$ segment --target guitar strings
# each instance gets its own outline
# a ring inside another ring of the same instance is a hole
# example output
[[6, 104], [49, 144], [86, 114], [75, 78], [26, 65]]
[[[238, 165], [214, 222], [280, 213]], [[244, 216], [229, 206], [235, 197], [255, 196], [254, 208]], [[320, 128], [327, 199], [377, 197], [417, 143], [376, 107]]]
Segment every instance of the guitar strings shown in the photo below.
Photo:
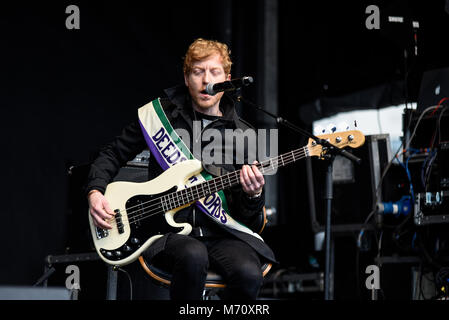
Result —
[[[153, 205], [143, 207], [138, 210], [133, 211], [128, 214], [128, 223], [135, 223], [141, 220], [154, 215], [166, 212], [162, 206], [163, 205], [159, 202], [157, 207], [150, 210], [146, 210], [155, 206]], [[294, 162], [307, 156], [307, 152], [304, 147], [303, 150], [298, 150], [290, 152], [282, 161], [284, 165]], [[271, 166], [267, 168], [263, 166], [269, 163], [262, 162], [257, 166], [262, 167], [263, 173], [266, 173], [264, 169], [268, 169], [268, 171], [275, 169], [273, 166], [273, 160], [269, 160], [266, 162], [271, 162]], [[235, 177], [237, 178], [229, 179], [230, 187], [234, 184], [239, 182], [239, 177]], [[207, 194], [203, 188], [203, 192], [205, 197]], [[181, 205], [168, 209], [167, 211], [177, 207], [182, 206]], [[152, 200], [161, 200], [159, 198]], [[140, 214], [136, 214], [136, 212], [141, 212]], [[300, 154], [294, 154], [295, 152], [297, 153], [300, 152]], [[236, 172], [230, 173], [235, 174]], [[223, 177], [218, 177], [218, 179]], [[236, 171], [239, 172], [240, 170]]]
[[[200, 191], [198, 187], [203, 185], [200, 183], [189, 188], [180, 190], [173, 193], [167, 194], [161, 197], [153, 199], [128, 208], [128, 216], [132, 216], [133, 213], [141, 211], [141, 210], [150, 208], [150, 206], [131, 211], [131, 209], [139, 207], [152, 202], [158, 202], [152, 205], [157, 205], [161, 204], [161, 198], [166, 197], [168, 198], [169, 204], [173, 201], [175, 205], [177, 200], [180, 207], [184, 203], [180, 205], [179, 196], [174, 195], [179, 192], [184, 201], [184, 196], [187, 196], [188, 200], [188, 190], [196, 187], [197, 189], [196, 191], [199, 196]], [[282, 158], [282, 162], [288, 161], [292, 158], [296, 160], [295, 156], [292, 152], [301, 153], [297, 154], [298, 160], [302, 158], [306, 152], [305, 147], [301, 148], [284, 155], [286, 158], [284, 159]], [[241, 171], [239, 170], [222, 176], [203, 182], [209, 184], [214, 183], [215, 187], [217, 186], [216, 180], [223, 180], [223, 177], [228, 176], [235, 175]], [[273, 159], [257, 164], [258, 168], [262, 167], [263, 168], [268, 164], [273, 164]], [[219, 182], [222, 186], [224, 188], [223, 182]], [[204, 193], [204, 187], [202, 187], [202, 193]], [[282, 156], [278, 156], [277, 158], [283, 157]], [[181, 193], [187, 193], [184, 195]], [[235, 177], [238, 179], [240, 177]], [[230, 181], [230, 178], [227, 179]], [[122, 210], [118, 211], [121, 212]]]
[[[136, 216], [134, 214], [143, 210], [148, 209], [153, 206], [161, 205], [162, 209], [161, 199], [162, 197], [154, 199], [147, 202], [144, 202], [138, 205], [128, 208], [128, 217]], [[188, 199], [188, 194], [187, 189], [182, 189], [182, 190], [169, 194], [163, 196], [169, 197], [170, 205], [172, 200], [176, 208], [185, 204], [184, 201], [184, 195], [182, 195], [183, 192], [187, 193], [187, 201]], [[228, 187], [236, 183], [239, 179], [239, 172], [242, 170], [239, 170], [223, 176], [212, 179], [203, 183], [209, 183], [214, 182], [216, 188], [217, 184], [213, 181], [218, 180], [223, 180], [223, 177], [228, 176], [234, 175], [236, 177], [228, 178], [226, 184], [230, 184]], [[207, 195], [218, 191], [224, 188], [224, 184], [225, 183], [221, 182], [222, 187], [215, 191], [208, 193], [204, 193], [205, 189], [203, 186], [201, 192], [202, 196], [200, 196], [200, 190], [196, 190], [197, 193], [200, 199], [201, 198]], [[296, 156], [290, 153], [287, 157], [281, 161], [288, 164], [292, 158], [296, 161]], [[138, 207], [151, 202], [155, 202], [156, 201], [158, 202], [150, 206], [142, 207], [139, 209], [132, 211], [129, 210], [132, 208]], [[266, 167], [265, 166], [270, 160], [266, 161], [256, 165], [260, 168], [261, 166], [263, 171]], [[302, 154], [297, 154], [298, 160], [303, 158], [306, 150], [299, 150]], [[181, 193], [182, 200], [178, 200], [180, 197], [175, 197], [174, 193]], [[273, 164], [271, 159], [271, 166], [268, 168], [270, 171]], [[201, 186], [202, 184], [196, 185], [190, 188]], [[179, 205], [175, 205], [177, 200]], [[171, 199], [170, 199], [169, 195], [172, 195]], [[173, 209], [171, 208], [166, 211]], [[298, 152], [298, 150], [295, 151]], [[209, 189], [210, 192], [210, 186]]]
[[[158, 203], [135, 210], [128, 213], [128, 219], [129, 223], [135, 223], [141, 220], [141, 219], [165, 212], [161, 202], [159, 201]], [[291, 163], [302, 158], [307, 155], [305, 151], [300, 153], [295, 156], [292, 152], [287, 156], [283, 160], [284, 165]], [[228, 183], [230, 187], [234, 184], [239, 182], [239, 176], [231, 179], [230, 178]], [[263, 166], [268, 163], [263, 162], [257, 165], [262, 168], [264, 174], [267, 168]], [[178, 207], [182, 205], [180, 200], [179, 202], [180, 205], [176, 205], [176, 201], [172, 203], [176, 206], [172, 208], [170, 207], [167, 211]], [[272, 165], [268, 167], [268, 171], [274, 170], [272, 160], [270, 161]], [[200, 198], [205, 196], [209, 193], [205, 193], [203, 188]], [[152, 200], [161, 200], [159, 198]], [[155, 204], [158, 207], [154, 208]], [[219, 179], [223, 177], [214, 178]], [[140, 215], [136, 213], [141, 212]], [[173, 200], [177, 200], [174, 197]], [[230, 173], [235, 174], [236, 172]], [[143, 203], [139, 205], [140, 207]], [[241, 170], [236, 171], [240, 172]], [[198, 189], [197, 191], [199, 196]]]
[[[176, 208], [185, 204], [184, 202], [185, 200], [183, 196], [187, 196], [188, 201], [188, 190], [196, 187], [196, 191], [200, 199], [208, 194], [203, 195], [204, 191], [204, 186], [201, 191], [202, 196], [200, 196], [200, 190], [197, 188], [203, 184], [199, 184], [193, 186], [188, 189], [183, 189], [170, 194], [167, 194], [161, 197], [149, 200], [149, 201], [138, 204], [128, 208], [128, 218], [140, 216], [139, 212], [145, 213], [145, 210], [149, 209], [156, 206], [155, 210], [156, 209], [164, 209], [161, 200], [163, 197], [167, 197], [168, 202], [164, 202], [168, 207], [170, 204], [170, 208], [166, 211], [173, 209], [171, 207], [172, 201], [175, 206], [178, 201], [178, 205], [173, 208]], [[262, 167], [263, 170], [267, 164], [271, 164], [269, 168], [270, 170], [273, 165], [273, 160], [277, 160], [281, 159], [282, 162], [289, 161], [292, 157], [295, 161], [295, 152], [298, 157], [298, 160], [302, 158], [307, 152], [307, 147], [303, 147], [277, 157], [273, 159], [269, 159], [261, 163], [256, 164], [258, 168]], [[240, 170], [233, 172], [226, 175], [209, 180], [203, 183], [214, 183], [216, 189], [217, 187], [217, 182], [223, 186], [215, 192], [225, 188], [223, 181], [219, 181], [224, 179], [222, 178], [228, 175], [228, 184], [229, 183], [233, 184], [237, 181], [231, 181], [229, 176], [234, 175], [240, 172]], [[176, 193], [180, 193], [182, 200], [179, 200], [179, 196], [175, 195]], [[143, 207], [144, 205], [152, 203], [154, 204]], [[118, 213], [122, 213], [123, 209], [118, 211]], [[130, 210], [139, 207], [141, 208], [134, 210]], [[237, 176], [236, 179], [240, 179]], [[209, 192], [211, 194], [214, 192]], [[276, 163], [279, 164], [279, 161]], [[185, 195], [182, 193], [186, 193]]]
[[[135, 223], [144, 219], [160, 213], [165, 213], [160, 197], [128, 208], [128, 213], [127, 215], [129, 223]], [[306, 146], [286, 154], [283, 156], [279, 156], [274, 159], [282, 159], [275, 164], [279, 165], [274, 169], [273, 163], [273, 159], [256, 164], [256, 166], [260, 169], [261, 167], [264, 174], [267, 172], [278, 168], [281, 161], [283, 166], [289, 164], [308, 156]], [[230, 186], [239, 182], [239, 174], [238, 176], [229, 178], [227, 183]], [[186, 199], [183, 198], [180, 202], [178, 199], [178, 204], [182, 204], [173, 208], [170, 207], [167, 211], [183, 205], [181, 202]], [[221, 179], [225, 176], [221, 176], [203, 183], [209, 183], [215, 180]], [[235, 175], [242, 170], [239, 170], [226, 175], [228, 176]], [[143, 207], [142, 205], [157, 201], [157, 203]], [[173, 193], [164, 196], [173, 195], [174, 204], [176, 204], [176, 199]], [[201, 193], [205, 196], [209, 194], [205, 192], [204, 187]], [[141, 206], [139, 209], [131, 211], [129, 209]], [[176, 192], [182, 193], [187, 188]], [[125, 215], [121, 219], [126, 220]], [[197, 190], [198, 196], [200, 192]], [[171, 204], [170, 201], [167, 206]], [[268, 167], [265, 165], [271, 165]], [[199, 184], [195, 186], [202, 185]], [[220, 191], [218, 190], [213, 192]]]
[[142, 212], [140, 214], [132, 216], [128, 218], [124, 217], [122, 219], [122, 223], [126, 221], [127, 219], [129, 224], [134, 223], [136, 223], [142, 220], [156, 215], [163, 214], [166, 212], [162, 207], [161, 205], [156, 208], [152, 208], [151, 210], [145, 210], [149, 208], [147, 207], [146, 207], [140, 210], [138, 210]]

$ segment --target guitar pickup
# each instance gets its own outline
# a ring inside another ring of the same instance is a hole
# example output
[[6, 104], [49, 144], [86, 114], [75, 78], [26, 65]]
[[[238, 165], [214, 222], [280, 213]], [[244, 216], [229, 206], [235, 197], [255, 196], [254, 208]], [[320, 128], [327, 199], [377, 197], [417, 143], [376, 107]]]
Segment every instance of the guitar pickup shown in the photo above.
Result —
[[119, 234], [125, 233], [124, 232], [124, 226], [122, 220], [122, 216], [119, 209], [115, 209], [117, 210], [114, 210], [115, 214], [115, 218], [117, 227]]

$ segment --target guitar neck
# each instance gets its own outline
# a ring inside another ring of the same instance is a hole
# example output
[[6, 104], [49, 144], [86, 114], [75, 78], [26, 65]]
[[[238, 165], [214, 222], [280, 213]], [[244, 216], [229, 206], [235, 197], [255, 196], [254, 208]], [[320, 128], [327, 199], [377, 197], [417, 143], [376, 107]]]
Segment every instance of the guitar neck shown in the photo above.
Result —
[[[172, 209], [198, 200], [204, 197], [214, 193], [234, 186], [240, 184], [240, 174], [241, 170], [238, 170], [212, 179], [185, 189], [165, 195], [164, 197], [165, 207]], [[288, 165], [306, 157], [309, 156], [308, 147], [305, 146], [276, 157], [271, 158], [256, 165], [260, 172], [264, 175], [276, 172], [278, 168]]]

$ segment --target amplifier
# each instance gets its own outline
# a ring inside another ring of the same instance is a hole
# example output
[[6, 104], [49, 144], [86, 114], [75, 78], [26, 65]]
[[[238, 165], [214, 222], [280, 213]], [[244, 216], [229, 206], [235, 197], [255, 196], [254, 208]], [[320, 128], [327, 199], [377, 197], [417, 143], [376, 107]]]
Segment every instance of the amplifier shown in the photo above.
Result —
[[113, 181], [119, 181], [140, 182], [144, 182], [148, 181], [148, 167], [146, 166], [138, 166], [126, 165], [119, 170], [118, 174], [114, 177]]
[[144, 182], [148, 181], [148, 170], [150, 155], [149, 149], [145, 149], [140, 153], [132, 160], [127, 162], [126, 166], [122, 167], [112, 181], [119, 181], [140, 182]]
[[[365, 144], [357, 149], [347, 150], [363, 160], [360, 165], [356, 164], [345, 158], [337, 156], [333, 164], [333, 175], [332, 230], [336, 232], [344, 232], [360, 230], [366, 218], [373, 208], [376, 190], [381, 178], [382, 173], [392, 156], [389, 134], [381, 134], [377, 135], [366, 135]], [[307, 158], [309, 200], [312, 228], [316, 232], [323, 231], [326, 219], [326, 211], [324, 198], [325, 190], [325, 178], [327, 162], [314, 158]], [[387, 181], [390, 177], [386, 177], [383, 182], [382, 190], [379, 201], [384, 201], [388, 194], [393, 191], [385, 187], [391, 185]]]
[[127, 162], [127, 166], [147, 167], [148, 167], [151, 154], [149, 150], [150, 149], [145, 149], [140, 153], [132, 160]]
[[419, 226], [431, 224], [449, 223], [449, 191], [440, 191], [438, 192], [432, 192], [420, 193], [416, 195], [415, 207], [414, 214], [414, 220], [415, 224]]
[[[67, 252], [73, 253], [84, 252], [88, 252], [94, 250], [87, 218], [88, 206], [84, 191], [85, 186], [90, 167], [90, 163], [70, 167], [68, 171], [68, 212], [67, 241], [66, 246]], [[147, 148], [141, 152], [133, 159], [127, 162], [125, 166], [121, 168], [112, 181], [117, 181], [142, 182], [148, 181], [148, 171], [150, 152]]]

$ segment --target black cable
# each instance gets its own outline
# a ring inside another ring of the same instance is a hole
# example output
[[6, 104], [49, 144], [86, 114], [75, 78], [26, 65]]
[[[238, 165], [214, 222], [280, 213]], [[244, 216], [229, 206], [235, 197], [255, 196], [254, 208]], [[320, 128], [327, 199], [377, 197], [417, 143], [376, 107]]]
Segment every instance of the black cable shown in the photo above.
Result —
[[441, 119], [444, 113], [449, 107], [447, 106], [446, 106], [441, 109], [440, 115], [438, 117], [434, 134], [431, 142], [430, 149], [430, 153], [429, 160], [426, 165], [425, 167], [424, 182], [425, 191], [427, 192], [428, 185], [433, 166], [433, 163], [437, 157], [438, 153], [438, 151], [433, 152], [435, 142], [438, 134], [438, 145], [442, 144], [441, 143]]
[[[382, 188], [381, 187], [384, 179], [395, 158], [396, 158], [399, 152], [405, 144], [405, 149], [407, 150], [412, 139], [416, 131], [416, 129], [423, 115], [428, 111], [432, 109], [432, 106], [423, 111], [421, 116], [415, 125], [415, 129], [408, 141], [406, 145], [404, 142], [406, 138], [405, 136], [399, 147], [392, 158], [384, 169], [382, 174], [378, 185], [376, 189], [375, 198], [373, 201], [373, 206], [372, 210], [368, 215], [364, 223], [367, 224], [370, 219], [376, 211], [377, 201], [379, 198], [379, 192]], [[416, 62], [416, 60], [413, 61], [413, 65], [409, 69], [407, 63], [408, 54], [406, 49], [404, 49], [404, 94], [405, 110], [408, 111], [408, 78], [410, 71], [414, 69]], [[407, 123], [407, 128], [404, 133], [411, 128], [411, 122], [413, 114], [411, 111]]]
[[[393, 162], [396, 158], [401, 149], [408, 150], [409, 146], [415, 135], [418, 127], [422, 119], [427, 112], [431, 110], [435, 110], [435, 106], [431, 106], [422, 111], [417, 121], [409, 138], [407, 139], [405, 135], [399, 147], [392, 158], [384, 169], [378, 184], [374, 195], [372, 211], [368, 215], [363, 224], [365, 226], [374, 215], [377, 211], [377, 203], [382, 189], [382, 185], [383, 181]], [[390, 226], [395, 229], [396, 232], [400, 230], [410, 219], [410, 213], [399, 226]], [[413, 113], [409, 112], [409, 117], [407, 121], [407, 127], [404, 131], [404, 133], [411, 129]], [[377, 241], [378, 246], [380, 245], [381, 241]], [[360, 232], [364, 231], [363, 227]], [[380, 256], [378, 253], [378, 259]], [[377, 235], [375, 239], [377, 240]], [[399, 242], [396, 243], [399, 245]], [[385, 224], [382, 225], [385, 226]], [[381, 235], [382, 238], [382, 232]]]
[[[384, 179], [391, 166], [393, 162], [396, 158], [399, 153], [403, 148], [405, 144], [405, 136], [403, 140], [402, 140], [400, 145], [392, 158], [386, 166], [383, 171], [379, 182], [376, 188], [376, 191], [374, 195], [372, 211], [370, 212], [365, 220], [364, 224], [365, 226], [377, 210], [377, 202], [379, 198], [379, 194], [382, 189], [381, 187]], [[406, 131], [410, 129], [411, 125], [412, 115], [414, 115], [410, 112], [409, 118], [407, 123], [408, 127], [407, 127]], [[426, 112], [431, 109], [432, 108], [428, 108], [428, 110], [427, 109], [422, 113]], [[415, 128], [416, 128], [420, 121], [419, 120], [415, 126]], [[413, 136], [413, 135], [408, 139], [411, 140]]]
[[416, 238], [419, 240], [417, 241], [422, 254], [424, 255], [424, 257], [429, 264], [433, 267], [437, 269], [441, 269], [442, 267], [442, 265], [432, 257], [429, 253], [421, 236]]
[[[362, 300], [361, 290], [360, 277], [360, 258], [361, 244], [360, 246], [356, 246], [356, 260], [355, 258], [356, 264], [355, 269], [357, 294], [360, 298]], [[356, 244], [357, 242], [357, 236], [356, 238]]]
[[443, 267], [437, 272], [435, 276], [435, 280], [436, 288], [438, 293], [436, 298], [443, 297], [443, 296], [447, 298], [448, 297], [449, 285], [449, 267]]
[[129, 298], [131, 302], [133, 299], [133, 287], [132, 280], [130, 275], [126, 270], [119, 267], [116, 267], [116, 270], [121, 271], [121, 272], [125, 273], [128, 278], [129, 282], [130, 298]]
[[438, 287], [436, 283], [436, 278], [437, 272], [435, 271], [432, 272], [433, 277], [434, 289], [434, 295], [431, 299], [433, 300], [437, 298], [438, 296]]
[[423, 300], [427, 300], [424, 294], [424, 292], [422, 286], [422, 282], [424, 270], [424, 267], [422, 261], [420, 264], [420, 268], [419, 273], [420, 271], [419, 282], [419, 290], [418, 301], [422, 297]]
[[56, 270], [52, 265], [36, 282], [36, 283], [33, 284], [33, 288], [34, 287], [39, 285], [48, 279]]
[[444, 112], [449, 109], [449, 107], [447, 106], [443, 108], [438, 119], [438, 124], [439, 140], [439, 144], [441, 144], [441, 127], [440, 122], [441, 124], [441, 119], [443, 115]]

